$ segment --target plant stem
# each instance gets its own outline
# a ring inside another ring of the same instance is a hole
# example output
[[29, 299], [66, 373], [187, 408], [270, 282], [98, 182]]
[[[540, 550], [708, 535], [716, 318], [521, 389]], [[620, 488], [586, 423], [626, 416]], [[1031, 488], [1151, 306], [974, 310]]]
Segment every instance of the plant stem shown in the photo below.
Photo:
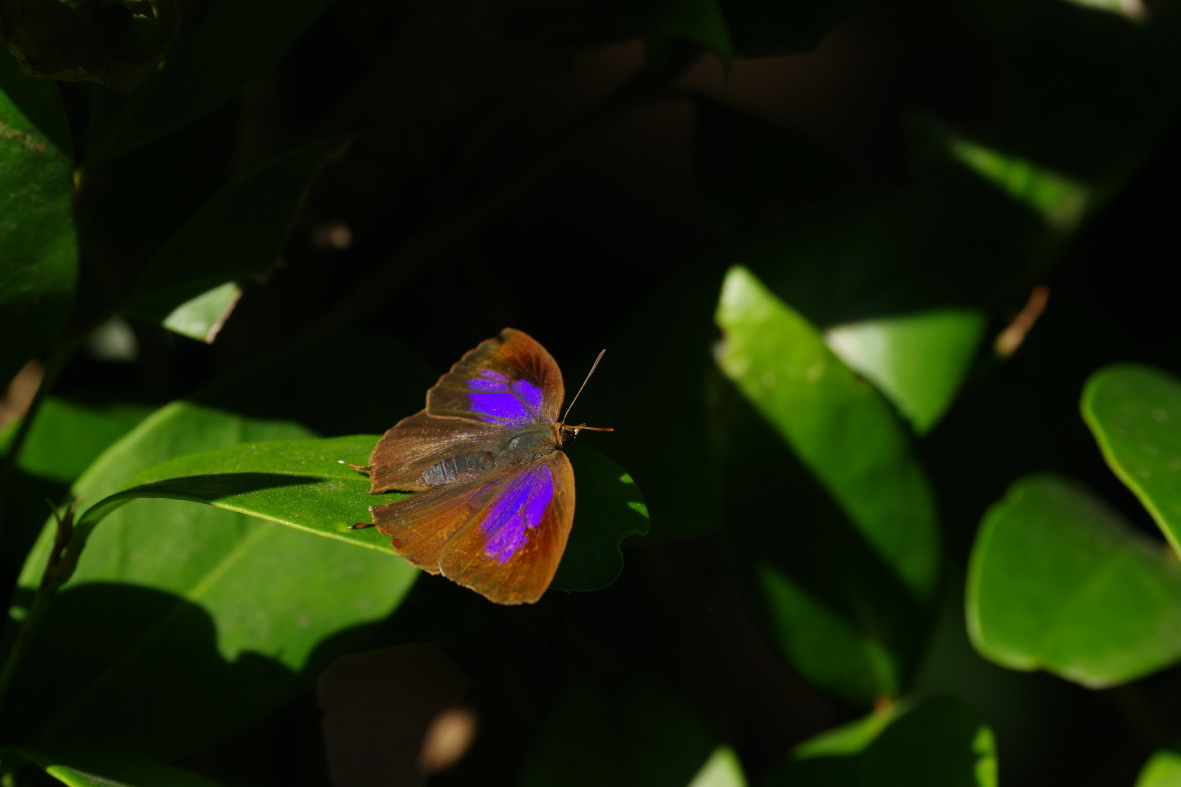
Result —
[[11, 639], [11, 645], [3, 655], [3, 663], [0, 667], [0, 707], [2, 707], [8, 691], [25, 658], [57, 592], [72, 576], [89, 533], [93, 530], [96, 520], [83, 518], [78, 526], [74, 527], [74, 509], [72, 504], [61, 517], [57, 517], [54, 542], [40, 582], [24, 618], [18, 623], [10, 619], [9, 626], [16, 625], [16, 630]]
[[63, 340], [58, 343], [47, 359], [44, 374], [27, 412], [22, 415], [15, 434], [0, 465], [0, 544], [3, 540], [2, 537], [11, 488], [17, 462], [38, 413], [48, 393], [53, 390], [62, 370], [78, 345], [75, 341]]

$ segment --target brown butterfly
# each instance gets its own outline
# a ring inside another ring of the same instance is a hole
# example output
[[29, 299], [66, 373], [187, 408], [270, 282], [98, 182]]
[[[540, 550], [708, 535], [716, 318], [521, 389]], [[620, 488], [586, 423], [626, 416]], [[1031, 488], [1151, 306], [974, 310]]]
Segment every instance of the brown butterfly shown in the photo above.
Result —
[[396, 490], [417, 493], [395, 502], [370, 507], [374, 525], [391, 539], [392, 546], [413, 564], [433, 574], [440, 574], [500, 604], [534, 603], [550, 585], [566, 546], [574, 517], [575, 493], [573, 468], [561, 448], [581, 430], [613, 431], [607, 428], [568, 425], [558, 416], [565, 395], [561, 372], [549, 352], [524, 332], [507, 328], [469, 352], [427, 392], [426, 409], [395, 424], [376, 445], [368, 467], [357, 467], [370, 473], [372, 494]]

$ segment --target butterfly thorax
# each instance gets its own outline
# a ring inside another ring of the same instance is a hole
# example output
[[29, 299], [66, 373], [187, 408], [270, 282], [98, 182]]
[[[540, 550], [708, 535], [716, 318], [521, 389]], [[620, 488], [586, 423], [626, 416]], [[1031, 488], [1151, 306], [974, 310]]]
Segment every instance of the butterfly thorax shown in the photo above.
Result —
[[474, 450], [448, 456], [427, 468], [420, 477], [420, 482], [427, 487], [445, 486], [478, 478], [485, 475], [507, 471], [532, 462], [557, 450], [567, 437], [561, 430], [561, 424], [547, 425], [543, 423], [536, 423], [513, 433], [500, 445], [498, 450]]
[[562, 423], [548, 424], [535, 423], [512, 435], [505, 443], [500, 456], [511, 461], [513, 465], [523, 462], [531, 462], [560, 448], [566, 440], [561, 430]]

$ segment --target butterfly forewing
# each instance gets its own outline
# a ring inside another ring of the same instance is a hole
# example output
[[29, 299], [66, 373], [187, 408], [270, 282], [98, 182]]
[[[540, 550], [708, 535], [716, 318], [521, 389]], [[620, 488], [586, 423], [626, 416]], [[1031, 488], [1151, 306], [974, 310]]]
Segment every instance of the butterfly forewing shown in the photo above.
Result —
[[[468, 457], [464, 465], [474, 469], [474, 458], [492, 455], [501, 450], [504, 442], [504, 429], [480, 421], [434, 418], [423, 411], [401, 421], [388, 431], [377, 444], [370, 458], [371, 493], [391, 491], [417, 491], [430, 489], [441, 484], [431, 482], [430, 469], [446, 462]], [[464, 480], [458, 476], [455, 481]]]
[[512, 429], [533, 422], [553, 423], [558, 420], [565, 391], [559, 367], [547, 350], [525, 333], [506, 328], [497, 338], [486, 341], [468, 353], [428, 392], [426, 412], [433, 417], [474, 419], [492, 425]]

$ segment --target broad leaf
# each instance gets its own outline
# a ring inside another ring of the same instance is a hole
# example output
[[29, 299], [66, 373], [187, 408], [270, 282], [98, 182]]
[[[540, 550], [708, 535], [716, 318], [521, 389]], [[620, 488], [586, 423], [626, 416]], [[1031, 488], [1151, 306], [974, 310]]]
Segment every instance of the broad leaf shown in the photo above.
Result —
[[[42, 743], [62, 741], [84, 730], [86, 740], [97, 745], [115, 743], [161, 757], [194, 750], [260, 717], [307, 684], [335, 655], [361, 645], [371, 626], [394, 610], [419, 572], [392, 557], [207, 506], [169, 500], [142, 500], [109, 514], [92, 533], [73, 577], [54, 600], [31, 654], [25, 659], [3, 722], [11, 735], [13, 725]], [[168, 459], [222, 446], [316, 436], [309, 424], [353, 428], [359, 422], [388, 425], [390, 407], [408, 412], [420, 407], [425, 375], [388, 350], [389, 372], [404, 377], [401, 387], [380, 370], [373, 378], [386, 380], [383, 401], [358, 401], [350, 387], [336, 383], [365, 361], [364, 347], [355, 341], [325, 340], [251, 367], [188, 400], [173, 403], [153, 414], [96, 461], [73, 488], [85, 507], [124, 487], [138, 474]], [[44, 567], [51, 533], [47, 530], [25, 564], [13, 616], [23, 617]], [[93, 635], [95, 619], [104, 621], [97, 637]], [[318, 371], [310, 382], [305, 378], [309, 367]]]
[[[109, 446], [128, 432], [152, 410], [145, 405], [125, 403], [72, 400], [50, 396], [44, 400], [27, 435], [12, 472], [4, 518], [5, 523], [0, 535], [0, 566], [13, 577], [19, 572], [24, 557], [40, 532], [45, 517], [52, 505], [64, 509], [69, 502], [68, 486]], [[0, 456], [7, 450], [20, 422], [15, 420], [0, 436]]]
[[1181, 556], [1181, 381], [1162, 371], [1143, 366], [1117, 365], [1103, 369], [1088, 380], [1082, 398], [1082, 412], [1112, 470], [1136, 495], [1151, 514], [1177, 554]]
[[[128, 481], [128, 487], [97, 502], [80, 516], [79, 526], [96, 521], [133, 500], [163, 498], [201, 503], [270, 521], [329, 538], [396, 555], [387, 537], [372, 528], [354, 529], [350, 525], [370, 522], [368, 506], [392, 501], [404, 496], [398, 493], [370, 496], [368, 477], [342, 463], [365, 464], [379, 436], [373, 435], [311, 440], [292, 440], [242, 444], [180, 457], [155, 465]], [[626, 537], [647, 532], [646, 508], [629, 476], [610, 459], [584, 446], [573, 453], [579, 491], [574, 530], [554, 587], [561, 590], [594, 590], [610, 585], [622, 569], [621, 543]]]
[[1181, 751], [1174, 743], [1172, 747], [1158, 751], [1152, 756], [1140, 773], [1134, 787], [1170, 787], [1181, 783]]
[[216, 787], [216, 782], [186, 771], [127, 752], [111, 749], [104, 749], [76, 744], [43, 748], [12, 747], [0, 749], [0, 759], [19, 758], [40, 769], [47, 775], [71, 787], [148, 787], [167, 784], [171, 787]]
[[1181, 660], [1181, 566], [1163, 545], [1135, 532], [1122, 517], [1076, 483], [1058, 477], [1034, 475], [1019, 482], [985, 516], [972, 551], [967, 588], [967, 620], [973, 644], [985, 656], [1005, 666], [1024, 670], [1043, 669], [1092, 688], [1130, 681]]
[[904, 432], [887, 404], [828, 351], [815, 328], [770, 293], [746, 269], [734, 268], [726, 278], [717, 315], [724, 337], [717, 355], [718, 364], [758, 420], [746, 429], [737, 428], [730, 450], [733, 469], [729, 482], [731, 541], [755, 587], [756, 600], [776, 644], [805, 676], [828, 690], [863, 702], [902, 691], [925, 639], [939, 568], [940, 552], [932, 494]]
[[5, 53], [0, 54], [0, 154], [0, 277], [0, 390], [6, 389], [10, 379], [30, 357], [43, 350], [66, 323], [76, 278], [77, 243], [73, 221], [72, 145], [55, 84], [20, 74], [13, 59]]
[[726, 251], [726, 258], [751, 269], [773, 293], [823, 331], [830, 350], [879, 389], [921, 434], [931, 429], [951, 406], [977, 354], [984, 335], [988, 303], [1009, 273], [1007, 259], [1016, 256], [1011, 242], [996, 239], [995, 230], [976, 215], [980, 206], [927, 197], [863, 197], [843, 199], [800, 213], [791, 220], [754, 234]]
[[776, 770], [763, 782], [763, 786], [838, 787], [855, 784], [865, 787], [902, 787], [919, 784], [935, 784], [950, 787], [994, 787], [997, 783], [996, 748], [993, 733], [976, 712], [961, 701], [950, 697], [938, 697], [912, 705], [908, 703], [878, 712], [801, 744], [792, 754], [792, 761]]

